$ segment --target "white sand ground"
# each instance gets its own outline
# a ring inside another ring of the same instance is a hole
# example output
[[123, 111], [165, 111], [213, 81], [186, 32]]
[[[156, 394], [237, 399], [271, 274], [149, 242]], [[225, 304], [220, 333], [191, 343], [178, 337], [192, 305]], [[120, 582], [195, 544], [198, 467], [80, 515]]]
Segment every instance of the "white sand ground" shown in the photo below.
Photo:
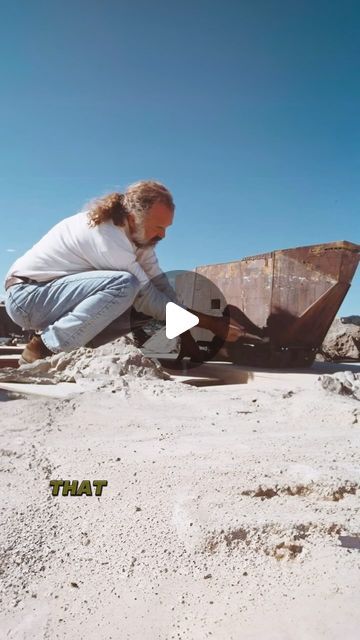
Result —
[[[273, 377], [256, 375], [246, 383], [197, 388], [170, 381], [137, 380], [125, 388], [95, 390], [72, 398], [18, 397], [1, 392], [0, 469], [1, 514], [0, 563], [1, 594], [0, 637], [9, 640], [111, 640], [204, 640], [270, 640], [359, 639], [360, 550], [342, 547], [340, 536], [360, 535], [360, 455], [360, 403], [355, 399], [330, 394], [318, 387], [315, 374], [281, 374]], [[51, 497], [49, 479], [68, 479], [105, 479], [109, 481], [101, 497]]]

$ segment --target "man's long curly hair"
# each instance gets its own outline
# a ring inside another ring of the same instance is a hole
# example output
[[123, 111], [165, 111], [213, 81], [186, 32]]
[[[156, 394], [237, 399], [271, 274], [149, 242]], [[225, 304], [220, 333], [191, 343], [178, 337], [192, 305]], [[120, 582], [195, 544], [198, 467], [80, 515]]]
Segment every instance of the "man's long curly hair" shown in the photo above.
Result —
[[134, 214], [138, 221], [142, 220], [152, 206], [156, 203], [161, 203], [166, 205], [172, 212], [176, 208], [171, 194], [167, 188], [159, 182], [151, 181], [140, 181], [127, 187], [124, 193], [117, 192], [113, 192], [92, 201], [85, 207], [88, 211], [89, 221], [89, 226], [94, 227], [110, 220], [117, 226], [124, 226], [126, 218], [130, 213]]

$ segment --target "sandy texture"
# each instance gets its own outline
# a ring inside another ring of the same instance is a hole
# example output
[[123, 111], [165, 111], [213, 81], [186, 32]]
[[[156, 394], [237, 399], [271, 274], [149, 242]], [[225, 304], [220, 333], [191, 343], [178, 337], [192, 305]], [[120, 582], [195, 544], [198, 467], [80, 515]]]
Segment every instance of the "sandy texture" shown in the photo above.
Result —
[[355, 373], [351, 371], [345, 371], [327, 375], [321, 375], [319, 378], [320, 385], [324, 389], [337, 394], [351, 396], [360, 401], [360, 373]]
[[11, 368], [0, 369], [0, 382], [24, 382], [40, 384], [57, 384], [61, 382], [75, 382], [86, 390], [112, 389], [117, 390], [127, 387], [135, 379], [141, 378], [145, 384], [145, 380], [163, 379], [169, 379], [168, 375], [164, 372], [157, 361], [145, 357], [140, 349], [136, 348], [132, 339], [127, 336], [123, 336], [117, 340], [94, 349], [82, 347], [68, 353], [63, 352], [30, 364], [24, 364], [17, 369]]
[[[360, 550], [355, 546], [360, 532], [359, 487], [360, 401], [323, 390], [315, 375], [313, 385], [271, 383], [255, 379], [247, 384], [202, 388], [195, 388], [157, 379], [139, 379], [125, 387], [103, 389], [65, 400], [24, 399], [3, 395], [1, 405], [1, 595], [0, 636], [9, 640], [82, 640], [168, 640], [172, 639], [263, 640], [358, 639], [359, 627]], [[48, 480], [59, 479], [108, 479], [102, 497], [51, 497]], [[350, 539], [356, 548], [346, 548]]]

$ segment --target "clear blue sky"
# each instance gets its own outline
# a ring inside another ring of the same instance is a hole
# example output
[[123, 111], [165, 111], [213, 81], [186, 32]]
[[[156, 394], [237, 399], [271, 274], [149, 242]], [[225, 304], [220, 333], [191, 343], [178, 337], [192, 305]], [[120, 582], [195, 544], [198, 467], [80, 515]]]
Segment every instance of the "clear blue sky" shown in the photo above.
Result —
[[[226, 261], [274, 249], [345, 239], [360, 243], [360, 122], [360, 3], [356, 0], [242, 0], [161, 2], [108, 0], [78, 0], [61, 2], [8, 0], [0, 3], [1, 130], [0, 161], [0, 209], [1, 213], [0, 274], [3, 278], [10, 264], [60, 219], [76, 212], [88, 199], [139, 179], [154, 178], [164, 182], [174, 193], [177, 209], [175, 224], [157, 250], [163, 269], [192, 268], [198, 264]], [[341, 310], [341, 314], [360, 313], [360, 272]]]

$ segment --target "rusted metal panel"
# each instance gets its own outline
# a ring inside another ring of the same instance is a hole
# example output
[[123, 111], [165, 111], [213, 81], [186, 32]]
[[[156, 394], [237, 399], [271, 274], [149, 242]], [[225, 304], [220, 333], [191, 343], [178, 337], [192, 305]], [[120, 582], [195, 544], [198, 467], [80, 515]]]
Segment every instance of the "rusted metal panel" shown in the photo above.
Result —
[[12, 320], [8, 315], [4, 304], [0, 302], [0, 337], [20, 336], [24, 334], [24, 331], [16, 324]]
[[[226, 264], [197, 267], [196, 271], [210, 280], [221, 290], [227, 302], [238, 307], [258, 326], [264, 326], [267, 318], [267, 309], [270, 305], [271, 299], [271, 289], [273, 266], [272, 254], [266, 256], [260, 256], [255, 259], [247, 259]], [[201, 304], [203, 311], [210, 312], [208, 301], [205, 292], [198, 292], [194, 302], [194, 309], [198, 309], [197, 305]]]
[[[293, 248], [245, 258], [239, 261], [197, 267], [195, 271], [209, 279], [222, 291], [227, 302], [240, 308], [252, 322], [261, 328], [265, 328], [272, 343], [284, 347], [293, 347], [316, 348], [320, 346], [348, 290], [358, 264], [360, 255], [360, 246], [346, 241]], [[193, 309], [211, 313], [211, 292], [200, 287], [188, 287], [187, 299]]]

